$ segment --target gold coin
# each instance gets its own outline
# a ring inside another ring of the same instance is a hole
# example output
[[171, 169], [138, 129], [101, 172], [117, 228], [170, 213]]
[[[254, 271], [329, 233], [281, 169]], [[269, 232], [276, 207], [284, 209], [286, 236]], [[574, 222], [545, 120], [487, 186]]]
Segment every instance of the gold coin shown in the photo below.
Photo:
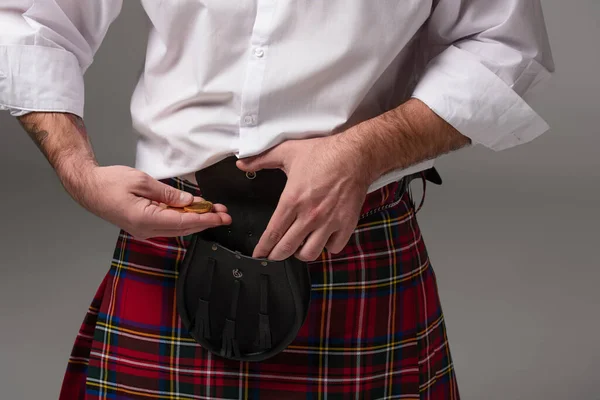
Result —
[[205, 213], [212, 211], [213, 204], [211, 202], [207, 201], [198, 201], [200, 202], [195, 202], [187, 206], [184, 206], [183, 209], [187, 212], [200, 213], [198, 214]]

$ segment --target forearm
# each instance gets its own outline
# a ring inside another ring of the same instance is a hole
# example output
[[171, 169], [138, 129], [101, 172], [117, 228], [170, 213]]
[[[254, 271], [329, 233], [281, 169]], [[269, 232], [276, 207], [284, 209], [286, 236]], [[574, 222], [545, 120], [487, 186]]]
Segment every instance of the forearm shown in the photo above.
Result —
[[374, 180], [386, 173], [396, 169], [403, 169], [418, 163], [435, 158], [468, 145], [471, 141], [434, 113], [427, 105], [416, 99], [411, 99], [397, 108], [364, 122], [345, 132], [342, 140], [352, 147], [358, 155], [370, 180]]
[[89, 168], [97, 165], [95, 157], [82, 119], [73, 114], [65, 113], [49, 113], [35, 112], [17, 118], [22, 126], [56, 171], [63, 185], [69, 190], [71, 186], [80, 181], [83, 176]]

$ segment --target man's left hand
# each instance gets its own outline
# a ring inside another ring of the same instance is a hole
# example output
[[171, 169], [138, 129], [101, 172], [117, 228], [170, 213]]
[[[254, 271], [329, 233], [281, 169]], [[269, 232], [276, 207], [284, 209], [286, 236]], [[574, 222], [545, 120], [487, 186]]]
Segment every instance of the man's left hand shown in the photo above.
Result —
[[258, 156], [236, 161], [239, 169], [248, 172], [279, 168], [286, 173], [288, 180], [275, 211], [266, 229], [254, 251], [253, 257], [283, 260], [293, 255], [304, 261], [315, 261], [325, 249], [334, 254], [339, 253], [345, 247], [357, 225], [360, 212], [372, 179], [366, 160], [363, 160], [357, 147], [344, 140], [341, 134], [326, 137], [287, 141]]

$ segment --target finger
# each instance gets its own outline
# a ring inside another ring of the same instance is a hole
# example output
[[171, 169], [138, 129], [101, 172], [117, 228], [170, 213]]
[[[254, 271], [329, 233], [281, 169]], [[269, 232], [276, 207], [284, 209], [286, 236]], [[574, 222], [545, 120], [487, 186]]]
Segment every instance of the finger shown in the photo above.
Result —
[[227, 207], [225, 205], [221, 204], [213, 204], [213, 208], [212, 211], [215, 212], [227, 213], [228, 211]]
[[296, 218], [295, 207], [288, 207], [286, 200], [280, 200], [278, 205], [270, 220], [266, 229], [255, 248], [253, 253], [253, 257], [260, 258], [267, 257], [271, 252], [275, 246], [284, 236]]
[[[225, 205], [218, 203], [214, 203], [211, 212], [218, 212], [227, 213], [228, 211], [227, 207]], [[152, 204], [154, 204], [158, 205], [162, 208], [169, 208], [166, 204], [153, 201], [152, 200]], [[195, 196], [193, 202], [194, 203], [203, 201], [207, 201], [201, 197]], [[183, 208], [179, 207], [174, 210], [178, 211], [183, 212]]]
[[322, 254], [325, 247], [328, 241], [332, 234], [332, 230], [325, 226], [323, 226], [310, 234], [307, 239], [305, 244], [295, 253], [296, 258], [306, 262], [315, 261]]
[[267, 257], [272, 260], [278, 261], [286, 259], [294, 254], [302, 245], [306, 238], [311, 233], [310, 227], [303, 223], [298, 219], [296, 219], [289, 228], [278, 243], [277, 242]]
[[[232, 218], [229, 214], [220, 212], [212, 213], [211, 214], [217, 217], [216, 218], [212, 217], [207, 220], [203, 220], [198, 222], [198, 226], [202, 227], [204, 225], [209, 224], [208, 228], [209, 227], [214, 227], [224, 225], [230, 225], [232, 222]], [[184, 228], [166, 228], [172, 230], [182, 230], [197, 229], [197, 226], [194, 227], [193, 220], [191, 224], [187, 224], [187, 221], [184, 221]], [[193, 215], [204, 216], [208, 217], [209, 213], [202, 214], [186, 213], [182, 213], [176, 210], [179, 214], [186, 215]]]
[[228, 212], [228, 208], [224, 205], [222, 204], [216, 203], [214, 204], [213, 204], [211, 212], [217, 212], [226, 213]]
[[341, 252], [347, 245], [351, 238], [353, 233], [354, 233], [354, 229], [350, 228], [346, 228], [345, 230], [334, 232], [331, 236], [327, 242], [325, 246], [326, 249], [333, 254], [337, 254]]
[[[212, 211], [215, 212], [220, 212], [227, 213], [228, 211], [227, 207], [225, 205], [218, 203], [213, 203], [213, 206]], [[197, 202], [208, 201], [202, 197], [196, 196], [195, 195], [193, 202]]]
[[264, 169], [275, 169], [282, 168], [285, 157], [285, 151], [286, 147], [282, 144], [271, 149], [257, 156], [241, 159], [236, 162], [236, 166], [243, 171], [248, 172], [255, 172]]
[[133, 193], [144, 198], [176, 207], [182, 207], [191, 204], [194, 198], [192, 194], [188, 193], [165, 184], [147, 175], [142, 175], [138, 182], [135, 183], [133, 187]]
[[151, 231], [174, 230], [204, 229], [217, 226], [226, 225], [231, 224], [231, 218], [228, 214], [220, 212], [214, 212], [201, 214], [191, 213], [184, 213], [151, 205], [148, 205], [142, 214], [142, 226]]
[[[153, 236], [168, 237], [175, 237], [192, 235], [193, 234], [204, 231], [204, 230], [214, 228], [210, 226], [201, 226], [197, 227], [194, 227], [186, 229], [162, 229], [153, 231]], [[227, 216], [222, 216], [222, 220], [228, 221], [226, 220], [231, 217]], [[230, 221], [223, 224], [223, 225], [227, 225], [231, 223]]]

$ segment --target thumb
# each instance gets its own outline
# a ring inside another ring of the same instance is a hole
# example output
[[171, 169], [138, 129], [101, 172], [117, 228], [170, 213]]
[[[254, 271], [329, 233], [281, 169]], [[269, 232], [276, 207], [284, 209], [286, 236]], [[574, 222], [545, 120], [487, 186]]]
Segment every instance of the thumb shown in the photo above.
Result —
[[256, 156], [238, 160], [236, 164], [239, 169], [246, 172], [255, 172], [264, 169], [283, 169], [284, 164], [283, 149], [281, 145]]
[[149, 199], [166, 204], [170, 206], [181, 207], [191, 204], [193, 202], [194, 198], [192, 194], [177, 189], [154, 179], [150, 179], [141, 191], [140, 195]]

